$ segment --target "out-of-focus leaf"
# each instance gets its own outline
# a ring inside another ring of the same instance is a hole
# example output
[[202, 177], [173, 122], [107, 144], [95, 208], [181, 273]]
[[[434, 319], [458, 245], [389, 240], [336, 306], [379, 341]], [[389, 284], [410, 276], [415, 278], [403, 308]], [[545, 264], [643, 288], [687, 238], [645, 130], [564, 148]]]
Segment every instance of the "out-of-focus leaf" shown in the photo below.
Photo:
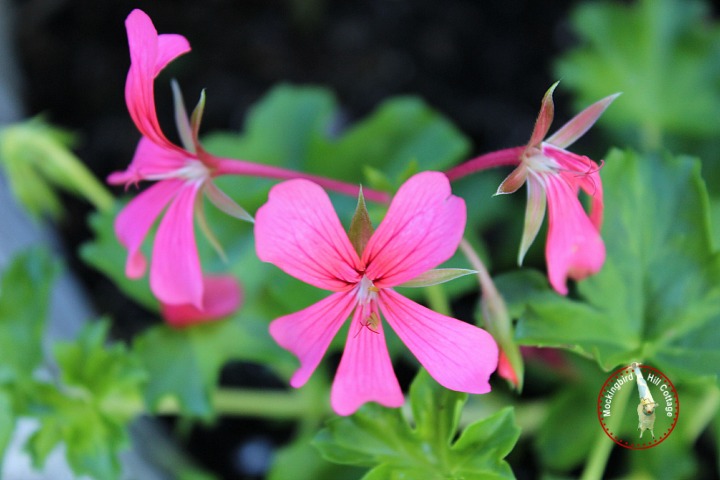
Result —
[[[629, 4], [614, 2], [590, 2], [579, 4], [572, 16], [572, 23], [581, 40], [581, 46], [565, 55], [557, 65], [556, 76], [562, 79], [564, 85], [576, 90], [578, 105], [586, 105], [604, 96], [619, 91], [624, 95], [602, 118], [601, 122], [620, 128], [634, 128], [640, 125], [645, 136], [654, 137], [668, 132], [692, 136], [717, 136], [720, 132], [720, 87], [716, 79], [720, 77], [720, 29], [710, 18], [708, 4], [694, 0], [640, 0]], [[654, 144], [658, 138], [644, 138], [646, 144]]]
[[551, 294], [541, 295], [527, 304], [516, 332], [522, 343], [543, 346], [562, 346], [595, 357], [604, 370], [638, 361], [655, 366], [672, 378], [687, 380], [700, 377], [717, 377], [720, 372], [720, 353], [716, 347], [720, 341], [720, 308], [720, 255], [712, 250], [707, 193], [699, 172], [699, 162], [686, 158], [651, 159], [629, 152], [613, 151], [603, 171], [606, 220], [602, 230], [607, 250], [607, 259], [602, 271], [577, 284], [582, 302]]
[[373, 467], [362, 479], [399, 478], [427, 479], [434, 478], [461, 479], [500, 478], [514, 478], [511, 469], [503, 459], [513, 447], [519, 435], [519, 430], [514, 422], [512, 408], [507, 408], [485, 419], [472, 423], [455, 439], [460, 415], [468, 395], [447, 390], [437, 384], [425, 371], [421, 371], [411, 385], [410, 394], [414, 428], [404, 419], [400, 410], [384, 408], [374, 404], [367, 404], [352, 416], [332, 419], [316, 437], [314, 443], [326, 459], [337, 463]]
[[415, 162], [417, 170], [442, 170], [463, 159], [469, 151], [469, 141], [448, 121], [417, 98], [403, 97], [386, 100], [374, 113], [343, 131], [344, 126], [338, 122], [338, 107], [333, 96], [325, 89], [282, 85], [275, 88], [250, 111], [243, 134], [217, 133], [206, 136], [203, 141], [206, 148], [216, 154], [285, 167], [359, 184], [366, 180], [364, 172], [370, 169], [370, 183], [387, 185], [390, 178], [396, 188], [403, 179], [408, 162]]
[[42, 340], [49, 301], [50, 289], [57, 267], [50, 259], [46, 253], [40, 250], [31, 250], [16, 257], [3, 273], [0, 288], [0, 384], [19, 382], [31, 376], [43, 359]]
[[15, 424], [15, 416], [11, 398], [9, 394], [2, 390], [0, 390], [0, 472], [3, 472], [3, 465], [4, 455], [14, 432]]
[[[534, 440], [534, 445], [545, 471], [562, 471], [567, 472], [581, 465], [587, 460], [596, 437], [603, 433], [597, 418], [597, 394], [608, 376], [599, 370], [596, 365], [587, 360], [575, 359], [572, 367], [575, 374], [570, 382], [558, 390], [549, 401], [549, 408]], [[571, 437], [574, 441], [567, 441]]]
[[125, 274], [125, 265], [127, 257], [127, 251], [119, 242], [115, 233], [114, 226], [115, 218], [124, 204], [118, 203], [115, 208], [106, 212], [97, 212], [91, 215], [89, 220], [90, 226], [95, 236], [94, 240], [83, 245], [79, 252], [83, 261], [100, 271], [110, 278], [121, 291], [146, 308], [157, 311], [159, 307], [157, 301], [151, 293], [147, 276], [138, 280], [129, 279]]
[[144, 393], [147, 404], [156, 409], [164, 398], [171, 397], [177, 400], [184, 415], [209, 419], [214, 413], [210, 392], [215, 388], [221, 367], [230, 360], [271, 361], [277, 354], [278, 348], [266, 333], [267, 323], [254, 321], [241, 314], [228, 320], [179, 329], [174, 329], [166, 325], [161, 325], [151, 328], [136, 339], [134, 349], [153, 381], [147, 384]]
[[69, 133], [48, 124], [40, 118], [34, 118], [27, 121], [9, 126], [0, 130], [0, 161], [5, 168], [12, 191], [21, 204], [32, 214], [37, 217], [46, 214], [55, 219], [62, 213], [62, 204], [53, 189], [57, 187], [83, 197], [92, 203], [99, 210], [111, 209], [113, 201], [110, 194], [85, 166], [68, 148], [72, 138]]
[[417, 171], [430, 170], [444, 170], [465, 157], [469, 150], [469, 142], [451, 123], [432, 110], [421, 99], [409, 97], [400, 97], [387, 100], [369, 117], [357, 123], [339, 137], [336, 141], [317, 145], [317, 149], [313, 151], [307, 166], [312, 171], [325, 172], [339, 171], [339, 178], [349, 181], [360, 181], [363, 177], [363, 168], [371, 167], [379, 170], [397, 181], [404, 181], [403, 175], [410, 161], [415, 161]]
[[307, 437], [301, 437], [277, 452], [268, 475], [268, 480], [284, 480], [288, 479], [299, 480], [359, 480], [363, 475], [365, 469], [344, 465], [329, 462], [321, 457], [317, 449], [312, 446]]
[[58, 445], [63, 444], [69, 465], [77, 475], [89, 475], [95, 478], [111, 479], [119, 477], [120, 469], [118, 454], [128, 444], [127, 425], [138, 412], [141, 385], [146, 379], [146, 373], [138, 359], [121, 344], [105, 345], [109, 323], [103, 321], [92, 323], [85, 327], [76, 341], [56, 345], [55, 354], [61, 373], [62, 384], [39, 384], [30, 412], [40, 421], [40, 426], [28, 441], [27, 448], [36, 467], [42, 467], [47, 457]]

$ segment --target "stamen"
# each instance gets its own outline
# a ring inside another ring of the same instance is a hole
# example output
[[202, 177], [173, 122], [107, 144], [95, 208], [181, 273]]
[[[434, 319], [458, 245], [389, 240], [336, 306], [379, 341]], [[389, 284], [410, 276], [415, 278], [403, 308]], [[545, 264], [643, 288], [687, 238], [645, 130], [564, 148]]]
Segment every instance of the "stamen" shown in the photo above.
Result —
[[204, 163], [196, 159], [188, 159], [184, 166], [175, 170], [163, 173], [147, 175], [143, 178], [150, 180], [156, 181], [168, 179], [180, 179], [188, 181], [201, 183], [210, 178], [210, 171]]
[[356, 333], [353, 338], [356, 338], [362, 330], [362, 327], [366, 327], [370, 331], [376, 334], [380, 333], [378, 329], [380, 321], [379, 317], [376, 312], [372, 312], [366, 319], [364, 324], [361, 320], [360, 324], [361, 326]]

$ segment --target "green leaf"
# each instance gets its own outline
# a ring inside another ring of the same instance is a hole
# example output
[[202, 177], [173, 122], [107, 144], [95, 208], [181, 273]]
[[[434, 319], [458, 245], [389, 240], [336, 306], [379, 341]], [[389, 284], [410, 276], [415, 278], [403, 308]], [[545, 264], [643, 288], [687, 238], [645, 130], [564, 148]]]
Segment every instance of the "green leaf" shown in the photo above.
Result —
[[268, 480], [335, 480], [339, 479], [348, 480], [357, 480], [362, 477], [363, 469], [346, 465], [331, 463], [321, 457], [317, 449], [312, 446], [306, 437], [299, 437], [290, 444], [277, 451], [267, 476]]
[[11, 440], [15, 427], [15, 415], [11, 397], [7, 392], [0, 390], [0, 472], [3, 472], [3, 463], [5, 452]]
[[578, 292], [583, 301], [577, 301], [551, 294], [539, 295], [528, 303], [516, 332], [522, 343], [544, 346], [563, 346], [594, 357], [604, 370], [638, 361], [655, 366], [672, 378], [687, 379], [710, 376], [717, 377], [720, 372], [720, 353], [716, 347], [720, 341], [720, 308], [720, 255], [713, 251], [710, 232], [708, 198], [697, 161], [686, 158], [653, 159], [630, 152], [612, 151], [603, 172], [606, 217], [603, 232], [607, 253], [606, 263], [599, 273], [578, 284]]
[[147, 374], [138, 358], [121, 343], [106, 345], [110, 321], [103, 320], [88, 324], [75, 342], [57, 344], [54, 349], [55, 356], [61, 371], [61, 380], [65, 385], [74, 389], [76, 394], [91, 395], [110, 408], [126, 402], [136, 401], [139, 397], [140, 386], [144, 384], [147, 378]]
[[415, 161], [419, 170], [442, 170], [464, 158], [469, 150], [469, 141], [449, 122], [417, 98], [403, 97], [387, 100], [372, 114], [343, 132], [337, 120], [338, 105], [330, 91], [319, 88], [282, 85], [275, 88], [256, 105], [248, 116], [244, 133], [213, 133], [202, 140], [206, 148], [215, 154], [250, 160], [327, 176], [359, 184], [368, 171], [373, 184], [379, 182], [387, 187], [387, 178], [392, 178], [398, 187], [409, 161]]
[[581, 40], [581, 46], [565, 55], [556, 66], [556, 76], [562, 79], [563, 85], [576, 89], [578, 105], [587, 105], [608, 94], [620, 91], [624, 95], [600, 120], [619, 128], [642, 128], [646, 144], [657, 144], [658, 136], [665, 132], [694, 136], [716, 136], [720, 131], [720, 89], [716, 80], [720, 75], [720, 31], [716, 23], [710, 21], [709, 7], [705, 2], [682, 0], [642, 0], [628, 4], [605, 2], [581, 3], [572, 15], [572, 23]]
[[50, 289], [57, 267], [43, 250], [34, 249], [16, 256], [4, 272], [0, 285], [0, 360], [0, 384], [19, 382], [30, 377], [43, 360], [42, 340], [49, 301]]
[[158, 311], [158, 302], [151, 293], [147, 276], [141, 279], [129, 279], [125, 274], [125, 265], [128, 253], [126, 249], [119, 243], [114, 228], [114, 222], [117, 215], [125, 204], [118, 202], [113, 209], [103, 212], [97, 212], [92, 214], [89, 219], [90, 227], [96, 237], [91, 241], [82, 245], [79, 252], [84, 262], [102, 272], [112, 280], [122, 292], [146, 308], [154, 311]]
[[417, 171], [432, 170], [444, 170], [465, 157], [469, 151], [470, 143], [453, 125], [430, 108], [421, 99], [410, 97], [400, 97], [387, 100], [383, 103], [367, 118], [352, 127], [333, 143], [319, 144], [306, 165], [312, 171], [333, 171], [333, 167], [342, 169], [340, 178], [351, 181], [362, 178], [363, 168], [372, 167], [386, 173], [391, 178], [402, 181], [409, 162], [414, 160]]
[[[574, 358], [571, 365], [575, 374], [570, 377], [576, 380], [565, 384], [549, 398], [547, 413], [534, 438], [534, 444], [540, 460], [546, 471], [559, 471], [568, 472], [584, 463], [589, 456], [596, 437], [603, 433], [597, 418], [597, 408], [598, 392], [607, 378], [607, 374], [599, 370], [596, 364], [586, 360]], [[573, 441], [567, 441], [571, 432]], [[629, 425], [636, 426], [636, 422]]]
[[438, 478], [454, 479], [513, 478], [512, 470], [503, 459], [511, 451], [520, 433], [514, 422], [512, 408], [507, 408], [487, 418], [471, 424], [455, 439], [460, 415], [468, 395], [439, 387], [423, 369], [418, 375], [410, 388], [410, 398], [414, 421], [414, 428], [403, 417], [400, 410], [384, 408], [374, 404], [366, 404], [354, 416], [331, 419], [315, 438], [314, 443], [326, 459], [337, 463], [372, 467], [363, 480], [397, 478], [429, 479]]
[[100, 210], [112, 208], [113, 199], [107, 190], [69, 149], [72, 138], [68, 132], [51, 126], [38, 117], [0, 129], [0, 160], [5, 168], [12, 191], [18, 200], [35, 216], [46, 214], [55, 219], [62, 213], [62, 204], [53, 189], [57, 187], [69, 192], [84, 197]]
[[254, 322], [242, 314], [239, 320], [236, 316], [227, 320], [179, 329], [161, 325], [149, 329], [136, 339], [134, 349], [153, 381], [147, 384], [144, 393], [147, 404], [156, 411], [166, 397], [177, 399], [183, 415], [210, 419], [214, 412], [211, 395], [216, 385], [221, 368], [230, 360], [240, 360], [271, 361], [279, 348], [271, 340], [266, 332], [267, 326], [266, 322]]
[[61, 373], [62, 384], [38, 384], [32, 408], [28, 411], [40, 420], [40, 426], [28, 441], [27, 448], [31, 454], [35, 467], [42, 467], [47, 457], [58, 445], [63, 444], [69, 465], [77, 475], [87, 475], [97, 478], [110, 479], [119, 477], [120, 469], [118, 454], [128, 443], [127, 425], [141, 409], [140, 398], [140, 388], [147, 378], [146, 373], [136, 357], [120, 343], [105, 345], [109, 322], [93, 322], [85, 327], [76, 341], [57, 344], [54, 350]]

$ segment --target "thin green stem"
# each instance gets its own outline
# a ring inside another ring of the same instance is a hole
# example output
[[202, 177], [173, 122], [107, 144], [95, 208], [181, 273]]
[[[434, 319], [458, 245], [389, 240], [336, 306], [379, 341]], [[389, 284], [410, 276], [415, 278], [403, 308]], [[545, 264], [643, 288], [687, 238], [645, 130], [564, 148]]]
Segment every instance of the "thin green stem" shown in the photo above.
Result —
[[[223, 388], [215, 391], [212, 396], [213, 407], [218, 415], [235, 416], [260, 417], [276, 419], [295, 419], [308, 417], [319, 418], [331, 413], [325, 402], [315, 401], [315, 395], [309, 394], [304, 390], [295, 390], [289, 391], [275, 390], [243, 389]], [[103, 407], [116, 413], [132, 417], [147, 413], [143, 400], [139, 397], [133, 400], [123, 398], [122, 402], [116, 401], [106, 401]], [[158, 414], [173, 415], [181, 413], [181, 407], [174, 397], [165, 397], [154, 411]]]
[[[605, 470], [607, 462], [615, 442], [609, 438], [603, 429], [598, 426], [598, 432], [587, 462], [579, 480], [599, 480], [603, 478], [603, 474]], [[629, 397], [633, 390], [630, 388], [623, 388], [615, 394], [613, 402], [614, 407], [612, 412], [612, 416], [607, 422], [608, 429], [613, 432], [617, 432], [624, 416], [626, 408], [630, 401]]]
[[426, 297], [431, 309], [446, 316], [452, 316], [452, 312], [449, 300], [444, 289], [439, 285], [432, 285], [424, 288]]

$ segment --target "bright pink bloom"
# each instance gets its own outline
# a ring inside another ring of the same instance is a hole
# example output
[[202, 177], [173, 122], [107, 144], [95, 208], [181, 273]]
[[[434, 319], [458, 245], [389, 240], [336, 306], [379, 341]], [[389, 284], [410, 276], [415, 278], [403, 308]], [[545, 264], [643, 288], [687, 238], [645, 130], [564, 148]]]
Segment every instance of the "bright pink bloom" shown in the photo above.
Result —
[[451, 195], [448, 179], [439, 172], [424, 172], [414, 176], [399, 189], [384, 219], [369, 240], [361, 255], [357, 254], [341, 225], [326, 193], [316, 184], [303, 180], [292, 180], [276, 186], [270, 191], [268, 202], [258, 210], [255, 227], [257, 253], [260, 259], [274, 264], [290, 275], [317, 287], [334, 292], [323, 300], [301, 311], [276, 319], [270, 326], [270, 333], [279, 344], [296, 355], [302, 364], [291, 379], [291, 386], [300, 387], [306, 382], [319, 363], [330, 343], [347, 318], [352, 316], [345, 349], [332, 386], [331, 403], [337, 414], [348, 415], [370, 400], [391, 407], [399, 407], [403, 402], [403, 396], [393, 370], [384, 337], [381, 315], [432, 376], [446, 388], [472, 393], [487, 393], [490, 389], [487, 378], [497, 367], [498, 349], [492, 337], [482, 329], [432, 311], [400, 295], [393, 288], [417, 277], [448, 259], [457, 248], [464, 230], [466, 216], [464, 200]]
[[[191, 120], [187, 116], [178, 91], [176, 91], [176, 120], [183, 147], [169, 141], [160, 128], [154, 103], [154, 79], [169, 62], [190, 50], [189, 42], [182, 36], [174, 34], [158, 35], [149, 17], [141, 10], [133, 10], [126, 21], [131, 61], [126, 83], [125, 96], [129, 112], [142, 137], [130, 165], [126, 171], [113, 173], [108, 179], [108, 183], [131, 185], [143, 180], [158, 181], [130, 202], [116, 219], [115, 227], [119, 240], [128, 250], [126, 273], [129, 278], [138, 278], [144, 275], [148, 263], [140, 250], [144, 239], [159, 216], [165, 211], [156, 233], [150, 270], [150, 287], [164, 305], [190, 305], [199, 311], [227, 310], [227, 302], [239, 305], [239, 288], [228, 290], [231, 297], [223, 299], [221, 307], [207, 301], [218, 298], [206, 292], [207, 282], [203, 277], [194, 234], [195, 218], [208, 234], [202, 210], [202, 192], [212, 203], [225, 212], [238, 218], [252, 221], [252, 217], [213, 184], [212, 179], [217, 176], [231, 174], [275, 178], [308, 177], [344, 193], [357, 194], [358, 187], [326, 179], [319, 179], [279, 168], [255, 164], [250, 162], [215, 157], [204, 150], [197, 139], [204, 102], [202, 98]], [[386, 195], [371, 191], [369, 198], [384, 200]], [[211, 243], [219, 249], [217, 242], [210, 236]]]
[[[479, 170], [504, 165], [517, 165], [516, 169], [500, 185], [497, 194], [514, 193], [523, 183], [527, 185], [528, 199], [524, 229], [518, 259], [520, 264], [538, 232], [542, 223], [547, 205], [549, 213], [548, 237], [546, 244], [546, 256], [549, 281], [553, 288], [561, 294], [567, 294], [567, 277], [579, 280], [600, 270], [605, 260], [605, 247], [600, 235], [603, 213], [603, 192], [598, 165], [587, 157], [564, 150], [585, 133], [619, 94], [609, 96], [593, 104], [578, 114], [553, 135], [543, 141], [548, 131], [554, 115], [552, 95], [557, 83], [546, 92], [530, 141], [526, 146], [507, 149], [483, 155], [462, 164], [447, 172], [449, 179], [454, 180]], [[590, 215], [586, 213], [578, 198], [580, 188], [591, 197]]]

